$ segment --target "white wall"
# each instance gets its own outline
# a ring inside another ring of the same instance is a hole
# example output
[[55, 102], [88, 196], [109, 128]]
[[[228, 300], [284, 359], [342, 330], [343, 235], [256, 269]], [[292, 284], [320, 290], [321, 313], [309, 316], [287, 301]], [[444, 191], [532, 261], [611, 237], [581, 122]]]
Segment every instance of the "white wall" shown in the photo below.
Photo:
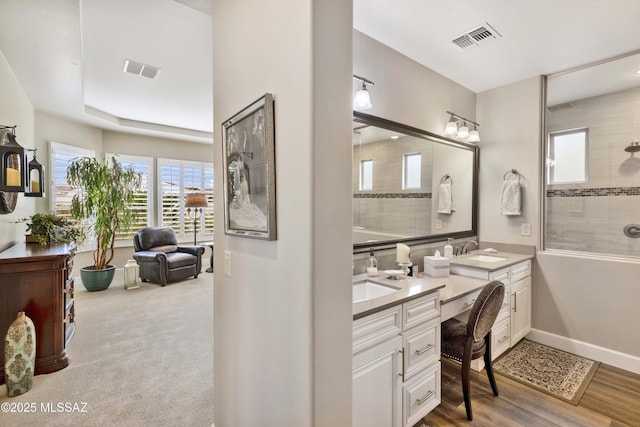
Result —
[[[562, 255], [538, 251], [534, 264], [532, 291], [532, 338], [542, 342], [636, 372], [640, 372], [640, 342], [635, 329], [640, 322], [640, 313], [635, 305], [640, 299], [640, 289], [637, 285], [640, 274], [639, 262], [591, 258], [572, 255]], [[478, 94], [478, 120], [482, 126], [480, 185], [480, 223], [479, 236], [481, 240], [539, 246], [540, 226], [541, 169], [540, 165], [541, 131], [540, 123], [541, 91], [541, 79], [534, 78]], [[504, 171], [516, 167], [524, 176], [524, 204], [522, 217], [509, 218], [499, 214], [499, 191]], [[520, 236], [521, 222], [530, 222], [532, 236]]]
[[[222, 226], [216, 226], [216, 265], [224, 266], [224, 251], [231, 253], [232, 275], [227, 277], [223, 268], [215, 268], [214, 313], [214, 413], [216, 427], [271, 426], [345, 426], [351, 424], [351, 190], [351, 46], [352, 3], [333, 0], [276, 0], [269, 2], [254, 0], [233, 1], [214, 0], [213, 19], [214, 122], [217, 133], [222, 122], [268, 91], [275, 96], [276, 162], [278, 240], [270, 242], [225, 235]], [[222, 186], [215, 188], [215, 224], [224, 224]], [[221, 141], [214, 138], [214, 164], [221, 164]], [[222, 168], [216, 168], [216, 182], [222, 183]]]
[[[25, 148], [34, 148], [34, 111], [30, 102], [6, 60], [5, 56], [0, 51], [0, 118], [0, 125], [16, 126], [16, 141]], [[19, 193], [16, 207], [13, 213], [0, 215], [0, 250], [3, 250], [17, 242], [24, 242], [24, 236], [26, 232], [26, 225], [14, 223], [22, 218], [29, 217], [33, 212], [36, 198], [25, 197], [23, 193]]]
[[[373, 107], [362, 112], [443, 135], [445, 125], [449, 118], [445, 111], [452, 111], [473, 121], [476, 114], [476, 94], [451, 80], [425, 67], [381, 43], [355, 30], [353, 34], [353, 73], [374, 81], [375, 85], [368, 87]], [[354, 94], [359, 87], [359, 82], [354, 79], [352, 89]]]
[[[540, 176], [539, 158], [541, 114], [540, 110], [541, 78], [532, 78], [489, 91], [479, 93], [477, 97], [477, 118], [481, 126], [480, 133], [482, 141], [478, 143], [480, 147], [479, 202], [479, 238], [484, 241], [518, 244], [537, 246], [540, 232], [539, 218]], [[522, 189], [522, 216], [505, 216], [500, 214], [501, 188], [505, 172], [515, 168], [520, 172]], [[521, 223], [531, 223], [531, 236], [521, 236]]]

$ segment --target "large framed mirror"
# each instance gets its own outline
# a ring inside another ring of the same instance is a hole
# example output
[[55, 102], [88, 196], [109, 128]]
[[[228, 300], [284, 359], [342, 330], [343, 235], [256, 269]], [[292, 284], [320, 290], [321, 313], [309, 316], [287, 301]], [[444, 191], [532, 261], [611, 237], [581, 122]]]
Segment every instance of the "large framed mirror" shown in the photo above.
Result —
[[353, 225], [352, 229], [354, 253], [364, 252], [373, 246], [378, 249], [393, 247], [396, 243], [419, 244], [444, 240], [448, 237], [465, 238], [477, 235], [478, 175], [479, 150], [477, 146], [439, 136], [430, 132], [359, 112], [354, 112], [353, 127], [353, 162], [352, 183], [353, 205]]

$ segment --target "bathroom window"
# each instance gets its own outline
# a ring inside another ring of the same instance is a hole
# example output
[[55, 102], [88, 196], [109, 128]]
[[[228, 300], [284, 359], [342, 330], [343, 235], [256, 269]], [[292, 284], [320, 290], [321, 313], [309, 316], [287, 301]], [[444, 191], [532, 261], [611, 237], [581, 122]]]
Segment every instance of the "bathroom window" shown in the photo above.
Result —
[[360, 181], [359, 190], [363, 191], [364, 190], [372, 190], [373, 176], [373, 160], [362, 160], [360, 164]]
[[588, 129], [577, 129], [550, 133], [548, 143], [547, 172], [547, 184], [555, 184], [582, 183], [587, 182], [587, 151]]
[[403, 189], [421, 189], [421, 153], [413, 153], [411, 154], [405, 154], [403, 164]]

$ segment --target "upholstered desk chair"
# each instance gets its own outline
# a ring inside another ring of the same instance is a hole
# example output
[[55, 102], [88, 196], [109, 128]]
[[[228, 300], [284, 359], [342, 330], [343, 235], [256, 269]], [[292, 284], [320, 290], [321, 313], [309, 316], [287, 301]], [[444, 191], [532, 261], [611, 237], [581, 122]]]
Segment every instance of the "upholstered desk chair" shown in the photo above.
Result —
[[500, 281], [493, 281], [483, 288], [470, 311], [468, 319], [466, 324], [454, 318], [447, 320], [441, 324], [442, 356], [461, 362], [462, 385], [466, 412], [468, 420], [472, 420], [472, 411], [470, 397], [470, 369], [471, 361], [484, 356], [485, 368], [494, 395], [498, 396], [498, 389], [493, 374], [491, 362], [491, 329], [500, 310], [504, 299], [505, 287]]

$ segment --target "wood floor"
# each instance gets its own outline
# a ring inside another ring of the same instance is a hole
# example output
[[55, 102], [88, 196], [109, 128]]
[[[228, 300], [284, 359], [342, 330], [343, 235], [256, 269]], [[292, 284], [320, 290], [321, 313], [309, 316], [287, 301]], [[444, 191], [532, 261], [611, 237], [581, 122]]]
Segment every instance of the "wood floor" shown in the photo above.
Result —
[[472, 370], [471, 383], [471, 398], [474, 420], [470, 423], [466, 418], [461, 387], [459, 365], [446, 359], [442, 361], [442, 403], [420, 423], [415, 427], [450, 426], [467, 425], [476, 427], [515, 426], [557, 426], [561, 427], [584, 426], [640, 427], [640, 376], [602, 363], [577, 406], [567, 403], [512, 380], [499, 374], [495, 374], [500, 396], [493, 396], [485, 371], [479, 373]]

